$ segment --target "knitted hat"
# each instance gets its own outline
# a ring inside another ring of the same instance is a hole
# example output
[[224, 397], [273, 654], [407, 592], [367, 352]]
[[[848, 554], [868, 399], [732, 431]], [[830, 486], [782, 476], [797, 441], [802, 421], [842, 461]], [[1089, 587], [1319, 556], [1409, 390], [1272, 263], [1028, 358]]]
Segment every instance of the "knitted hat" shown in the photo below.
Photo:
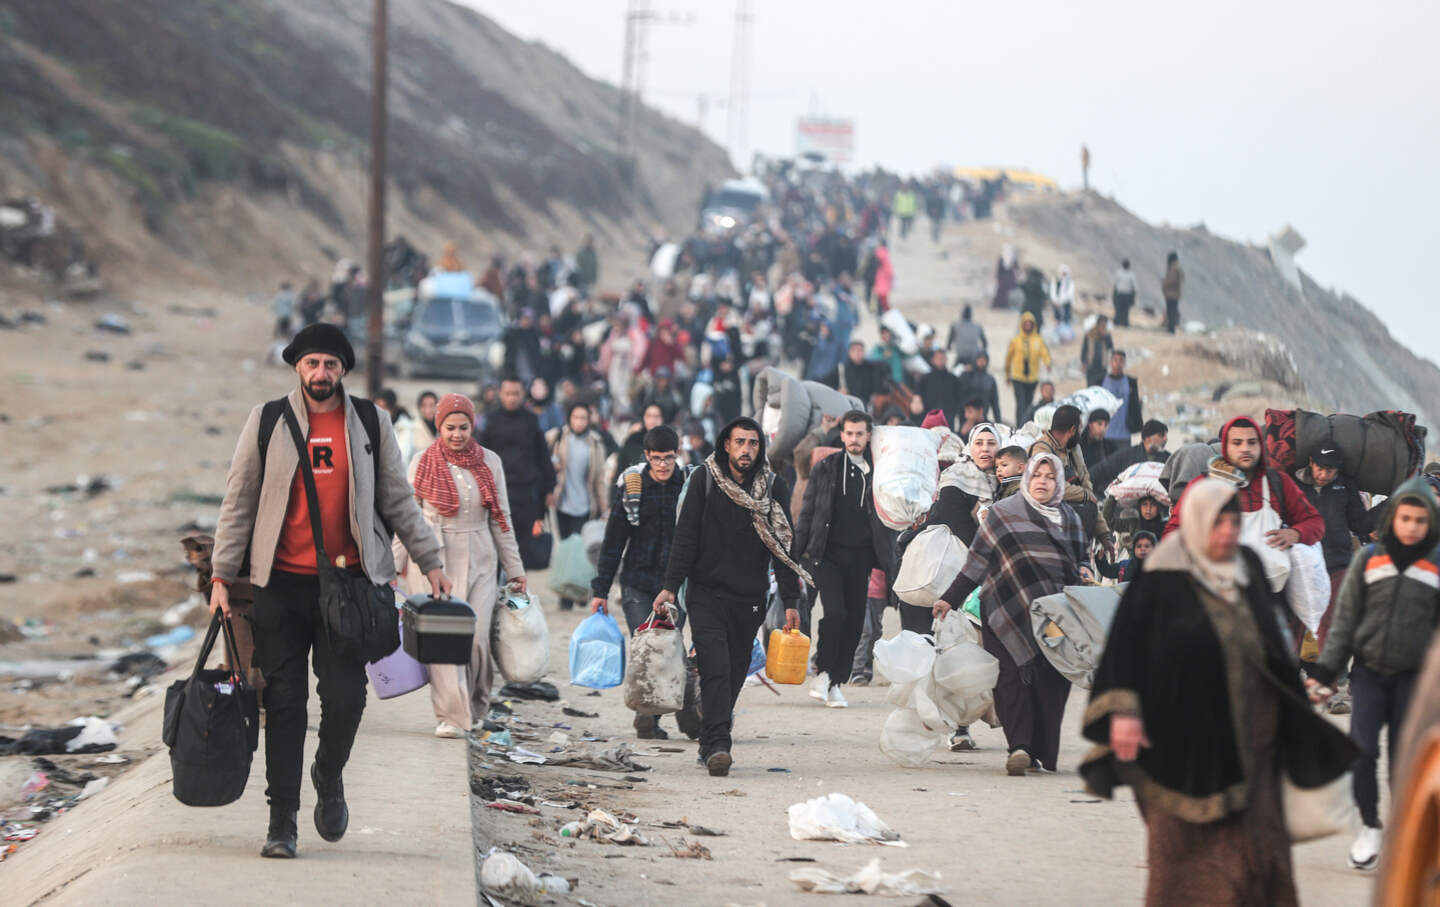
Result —
[[437, 404], [435, 423], [438, 426], [442, 424], [448, 415], [459, 413], [466, 416], [473, 427], [475, 420], [475, 409], [471, 400], [464, 395], [451, 393], [442, 397]]
[[327, 323], [313, 323], [302, 329], [282, 352], [283, 362], [293, 366], [306, 354], [316, 352], [332, 355], [339, 359], [347, 372], [353, 370], [355, 363], [355, 352], [350, 342], [339, 328]]
[[947, 420], [943, 411], [939, 409], [928, 411], [922, 422], [922, 428], [929, 429], [935, 427], [947, 427]]

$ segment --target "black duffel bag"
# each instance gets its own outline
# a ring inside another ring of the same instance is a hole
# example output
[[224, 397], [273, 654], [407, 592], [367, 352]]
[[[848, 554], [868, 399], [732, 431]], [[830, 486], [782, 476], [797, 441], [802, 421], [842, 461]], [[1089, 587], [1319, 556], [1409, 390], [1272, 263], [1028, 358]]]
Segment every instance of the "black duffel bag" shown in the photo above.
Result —
[[217, 613], [211, 623], [190, 677], [173, 682], [166, 693], [162, 738], [170, 750], [173, 778], [172, 787], [175, 798], [188, 806], [222, 806], [240, 799], [249, 776], [252, 756], [259, 743], [259, 715], [257, 694], [239, 671], [229, 668], [205, 669], [206, 662], [223, 627], [228, 665], [241, 664], [230, 620]]
[[341, 655], [369, 663], [376, 662], [396, 651], [401, 644], [393, 591], [388, 585], [372, 583], [363, 572], [362, 565], [355, 565], [360, 572], [353, 572], [332, 562], [324, 549], [317, 489], [306, 443], [288, 399], [284, 403], [283, 414], [296, 448], [306, 493], [314, 545], [317, 556], [317, 571], [320, 590], [319, 609], [331, 649]]

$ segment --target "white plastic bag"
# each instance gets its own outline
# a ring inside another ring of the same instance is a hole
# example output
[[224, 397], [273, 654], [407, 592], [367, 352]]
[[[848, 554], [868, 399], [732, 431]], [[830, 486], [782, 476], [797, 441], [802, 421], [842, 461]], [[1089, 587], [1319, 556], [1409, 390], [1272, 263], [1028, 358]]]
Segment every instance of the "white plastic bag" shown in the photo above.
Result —
[[787, 811], [791, 837], [796, 840], [832, 840], [850, 844], [899, 841], [901, 836], [887, 825], [867, 806], [841, 793], [831, 793], [826, 796], [791, 805]]
[[879, 859], [874, 859], [861, 869], [847, 876], [841, 876], [817, 867], [798, 869], [790, 874], [790, 879], [803, 890], [814, 893], [867, 894], [886, 896], [906, 896], [942, 894], [947, 890], [941, 886], [941, 873], [912, 869], [897, 873], [883, 872]]
[[874, 666], [893, 684], [904, 684], [919, 681], [929, 676], [936, 657], [935, 643], [932, 637], [915, 633], [909, 630], [903, 630], [895, 636], [877, 641], [873, 646]]
[[495, 607], [492, 647], [492, 654], [498, 669], [507, 682], [524, 683], [539, 681], [549, 668], [549, 654], [548, 627], [537, 595], [518, 593], [508, 585], [500, 590]]
[[1329, 604], [1331, 595], [1331, 580], [1325, 564], [1322, 544], [1317, 543], [1309, 545], [1297, 544], [1288, 550], [1291, 569], [1285, 588], [1285, 596], [1292, 611], [1312, 634], [1316, 632]]
[[653, 626], [653, 621], [646, 621], [637, 631], [632, 639], [624, 680], [625, 706], [638, 714], [657, 715], [677, 712], [683, 709], [686, 680], [682, 632], [672, 627]]
[[1280, 515], [1270, 506], [1270, 483], [1267, 477], [1261, 477], [1262, 503], [1259, 510], [1241, 514], [1241, 527], [1240, 544], [1250, 548], [1259, 558], [1272, 591], [1279, 592], [1285, 587], [1291, 570], [1290, 556], [1287, 552], [1270, 546], [1266, 537], [1267, 533], [1282, 528]]
[[938, 748], [947, 742], [953, 730], [947, 723], [936, 723], [933, 727], [927, 725], [914, 708], [900, 708], [891, 712], [883, 725], [879, 740], [879, 748], [886, 756], [902, 766], [914, 768], [924, 765]]
[[901, 600], [912, 606], [929, 607], [942, 597], [964, 565], [968, 553], [966, 547], [946, 526], [937, 524], [923, 529], [910, 543], [894, 580], [894, 591]]
[[928, 512], [938, 492], [938, 438], [929, 430], [907, 426], [890, 426], [875, 428], [872, 444], [874, 463], [874, 501], [877, 515], [890, 529], [903, 530], [914, 524]]
[[1123, 401], [1105, 388], [1097, 385], [1085, 388], [1071, 394], [1060, 401], [1060, 405], [1071, 405], [1080, 410], [1082, 427], [1087, 422], [1091, 413], [1097, 409], [1104, 409], [1113, 416]]

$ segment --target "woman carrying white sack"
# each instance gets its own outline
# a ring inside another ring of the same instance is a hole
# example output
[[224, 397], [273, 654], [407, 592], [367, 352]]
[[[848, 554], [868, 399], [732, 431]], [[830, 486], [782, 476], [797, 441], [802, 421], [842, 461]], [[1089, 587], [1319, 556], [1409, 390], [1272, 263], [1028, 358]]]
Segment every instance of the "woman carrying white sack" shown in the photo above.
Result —
[[[447, 394], [439, 402], [436, 413], [437, 439], [410, 463], [409, 476], [425, 518], [441, 539], [443, 564], [456, 592], [477, 614], [470, 665], [429, 665], [428, 670], [437, 737], [460, 738], [488, 714], [494, 669], [490, 648], [490, 635], [498, 588], [498, 571], [502, 566], [510, 583], [525, 591], [526, 581], [511, 518], [503, 466], [498, 454], [477, 444], [473, 436], [475, 413], [473, 403], [462, 394]], [[406, 591], [425, 590], [424, 580], [397, 541], [395, 545], [396, 560]]]

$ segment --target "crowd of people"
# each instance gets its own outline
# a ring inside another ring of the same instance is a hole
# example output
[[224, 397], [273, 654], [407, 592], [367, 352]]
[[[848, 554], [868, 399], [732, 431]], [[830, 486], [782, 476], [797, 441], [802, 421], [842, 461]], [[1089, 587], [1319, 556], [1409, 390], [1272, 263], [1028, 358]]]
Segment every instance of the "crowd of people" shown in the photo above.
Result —
[[[488, 618], [501, 579], [522, 588], [553, 542], [605, 521], [589, 607], [608, 610], [614, 586], [629, 630], [682, 602], [700, 682], [699, 763], [713, 776], [726, 776], [735, 760], [734, 711], [762, 625], [808, 630], [820, 604], [810, 695], [831, 709], [849, 705], [844, 691], [874, 678], [870, 650], [889, 606], [917, 633], [975, 597], [981, 644], [1000, 666], [993, 704], [1006, 740], [1004, 771], [1016, 777], [1057, 771], [1070, 684], [1045, 658], [1031, 626], [1030, 603], [1074, 585], [1128, 581], [1086, 710], [1084, 735], [1096, 744], [1080, 769], [1095, 792], [1133, 787], [1150, 837], [1150, 902], [1294, 903], [1281, 779], [1312, 789], [1351, 772], [1365, 828], [1351, 849], [1352, 866], [1373, 868], [1380, 848], [1376, 763], [1383, 726], [1395, 742], [1440, 602], [1436, 481], [1413, 480], [1380, 508], [1367, 509], [1335, 450], [1320, 450], [1295, 476], [1267, 466], [1261, 425], [1242, 416], [1176, 455], [1167, 493], [1113, 506], [1105, 488], [1135, 464], [1168, 461], [1166, 425], [1144, 416], [1141, 389], [1106, 326], [1127, 324], [1137, 289], [1127, 260], [1117, 274], [1109, 311], [1084, 336], [1080, 359], [1088, 380], [1120, 402], [1111, 410], [1057, 402], [1042, 325], [1047, 312], [1065, 327], [1075, 318], [1075, 286], [1066, 267], [1048, 287], [1034, 268], [1021, 284], [1012, 250], [1001, 254], [995, 302], [1022, 312], [1001, 369], [1015, 391], [1011, 421], [1003, 421], [985, 333], [966, 306], [944, 336], [921, 330], [907, 353], [894, 320], [882, 320], [871, 350], [852, 335], [862, 318], [885, 315], [895, 279], [886, 244], [920, 211], [916, 186], [885, 177], [803, 180], [772, 172], [773, 215], [719, 236], [695, 235], [676, 253], [677, 275], [609, 299], [595, 291], [599, 268], [592, 243], [533, 265], [493, 261], [480, 279], [509, 314], [503, 379], [466, 394], [422, 392], [412, 414], [387, 390], [375, 403], [391, 417], [371, 466], [359, 402], [341, 388], [355, 356], [343, 330], [322, 321], [303, 328], [283, 352], [301, 380], [287, 402], [310, 435], [325, 539], [375, 582], [466, 598], [480, 615], [470, 663], [431, 687], [438, 737], [459, 737], [487, 715], [492, 678]], [[321, 797], [315, 823], [327, 840], [343, 835], [346, 817], [340, 774], [363, 707], [363, 669], [329, 653], [315, 609], [315, 547], [288, 433], [263, 438], [258, 406], [239, 443], [260, 453], [234, 462], [213, 554], [218, 609], [248, 549], [258, 608], [287, 615], [278, 625], [256, 620], [256, 655], [267, 676], [267, 774], [272, 812], [266, 856], [293, 856], [304, 723], [304, 652], [314, 646], [324, 715], [312, 778]], [[961, 440], [927, 516], [901, 532], [877, 516], [872, 435], [878, 424], [946, 429]], [[748, 406], [750, 375], [773, 363], [859, 399], [860, 407], [824, 418], [788, 456], [768, 456], [766, 434]], [[904, 604], [890, 591], [909, 544], [923, 526], [944, 526], [969, 552], [955, 580], [931, 609]], [[1333, 589], [1313, 662], [1299, 662], [1304, 628], [1291, 615], [1274, 579], [1291, 546], [1322, 543]], [[1164, 286], [1167, 328], [1176, 329], [1183, 276], [1173, 253]], [[1348, 738], [1318, 716], [1311, 703], [1328, 700], [1353, 713]], [[668, 737], [655, 716], [635, 716], [641, 739]], [[377, 516], [395, 534], [393, 549], [378, 544]], [[950, 748], [976, 748], [963, 726]], [[464, 267], [449, 247], [436, 267]]]

